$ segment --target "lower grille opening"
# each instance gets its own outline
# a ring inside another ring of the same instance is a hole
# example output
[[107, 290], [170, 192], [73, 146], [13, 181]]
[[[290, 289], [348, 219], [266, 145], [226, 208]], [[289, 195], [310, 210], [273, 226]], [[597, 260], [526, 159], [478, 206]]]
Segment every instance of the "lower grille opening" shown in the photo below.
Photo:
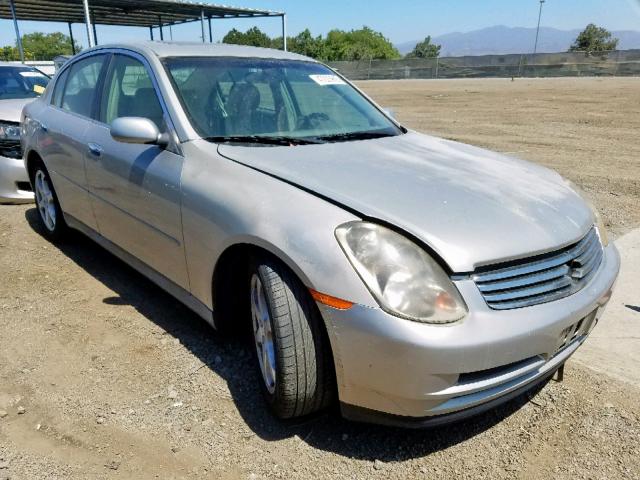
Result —
[[21, 159], [23, 154], [21, 146], [20, 141], [16, 141], [10, 140], [12, 141], [0, 141], [0, 156], [15, 159]]
[[505, 365], [500, 366], [489, 369], [477, 371], [476, 372], [464, 373], [459, 376], [458, 383], [460, 385], [475, 383], [485, 380], [495, 378], [523, 368], [534, 363], [538, 362], [543, 358], [539, 355], [531, 357]]
[[32, 192], [32, 188], [30, 183], [28, 182], [24, 182], [20, 181], [22, 182], [16, 182], [16, 186], [18, 190], [30, 192]]

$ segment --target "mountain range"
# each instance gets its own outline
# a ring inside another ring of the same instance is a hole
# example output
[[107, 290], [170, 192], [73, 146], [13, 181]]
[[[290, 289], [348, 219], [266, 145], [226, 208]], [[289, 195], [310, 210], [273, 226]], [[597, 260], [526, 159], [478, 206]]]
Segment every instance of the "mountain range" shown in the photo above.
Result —
[[[529, 53], [533, 51], [535, 40], [536, 28], [495, 26], [464, 33], [459, 32], [449, 33], [432, 38], [433, 43], [442, 45], [441, 56], [487, 55], [492, 54]], [[547, 27], [541, 27], [539, 37], [537, 51], [547, 53], [567, 51], [581, 30], [563, 30]], [[627, 31], [612, 31], [613, 36], [619, 39], [618, 49], [629, 49], [640, 48], [640, 31]], [[400, 53], [405, 54], [410, 52], [420, 40], [396, 44]]]

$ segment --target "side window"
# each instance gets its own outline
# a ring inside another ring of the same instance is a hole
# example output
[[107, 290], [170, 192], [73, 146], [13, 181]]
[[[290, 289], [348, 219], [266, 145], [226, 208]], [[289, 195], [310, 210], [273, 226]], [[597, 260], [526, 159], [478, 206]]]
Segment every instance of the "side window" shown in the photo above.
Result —
[[140, 61], [125, 55], [115, 55], [112, 60], [103, 91], [103, 96], [101, 100], [100, 121], [110, 125], [117, 117], [144, 117], [150, 119], [162, 130], [164, 126], [163, 111], [155, 90], [150, 76], [146, 68]]
[[96, 55], [79, 61], [72, 66], [66, 80], [61, 103], [61, 108], [87, 117], [91, 116], [92, 108], [94, 101], [96, 92], [96, 88], [106, 56], [104, 55]]
[[60, 107], [62, 102], [62, 98], [67, 77], [69, 73], [70, 69], [65, 69], [61, 74], [56, 81], [53, 94], [51, 103], [56, 106]]

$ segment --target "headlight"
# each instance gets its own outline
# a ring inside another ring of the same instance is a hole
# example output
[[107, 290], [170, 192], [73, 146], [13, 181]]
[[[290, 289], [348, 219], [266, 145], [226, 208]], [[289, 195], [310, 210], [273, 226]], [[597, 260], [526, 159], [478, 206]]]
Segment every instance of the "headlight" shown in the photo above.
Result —
[[391, 314], [417, 321], [429, 323], [447, 323], [454, 322], [464, 317], [467, 312], [467, 308], [458, 291], [442, 268], [421, 248], [403, 236], [387, 228], [368, 222], [353, 222], [338, 227], [335, 232], [339, 243], [357, 272], [383, 309]]
[[0, 122], [0, 140], [11, 140], [20, 141], [20, 125], [14, 124], [4, 123]]
[[608, 235], [602, 218], [598, 210], [591, 200], [587, 196], [583, 190], [570, 180], [566, 180], [567, 183], [574, 192], [580, 196], [591, 209], [595, 218], [596, 223], [596, 227], [603, 247], [606, 247], [609, 243]]

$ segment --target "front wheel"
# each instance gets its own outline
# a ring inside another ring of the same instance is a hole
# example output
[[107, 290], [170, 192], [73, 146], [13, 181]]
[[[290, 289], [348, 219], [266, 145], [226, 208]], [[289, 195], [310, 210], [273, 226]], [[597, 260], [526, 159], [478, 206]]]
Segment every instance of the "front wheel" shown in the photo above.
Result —
[[334, 387], [332, 357], [320, 315], [307, 289], [288, 269], [275, 260], [263, 258], [254, 262], [249, 279], [252, 328], [256, 361], [261, 379], [262, 389], [268, 404], [277, 416], [284, 419], [308, 415], [329, 405], [333, 397]]
[[33, 169], [31, 173], [31, 181], [35, 196], [36, 205], [39, 213], [40, 222], [44, 228], [46, 235], [53, 240], [57, 240], [63, 237], [67, 232], [68, 228], [66, 224], [54, 189], [49, 175], [43, 164], [40, 161]]

